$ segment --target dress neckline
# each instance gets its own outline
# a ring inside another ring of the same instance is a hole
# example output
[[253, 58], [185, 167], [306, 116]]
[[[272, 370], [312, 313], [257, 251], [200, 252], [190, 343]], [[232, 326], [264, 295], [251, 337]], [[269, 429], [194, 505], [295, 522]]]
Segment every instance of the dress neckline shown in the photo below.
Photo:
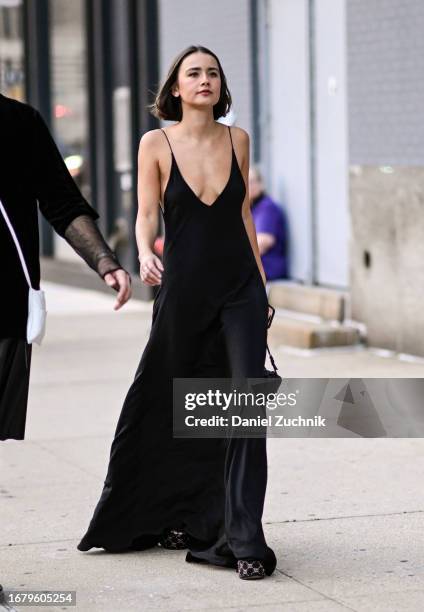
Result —
[[180, 169], [173, 153], [172, 154], [174, 164], [183, 182], [188, 189], [191, 193], [197, 200], [200, 204], [208, 208], [212, 208], [225, 193], [231, 180], [233, 172], [234, 164], [234, 158], [235, 154], [233, 149], [232, 151], [232, 158], [231, 162], [230, 173], [225, 185], [221, 191], [212, 203], [206, 203], [198, 197], [193, 188], [192, 188], [184, 177]]
[[[231, 133], [229, 125], [228, 127], [231, 143], [231, 160], [229, 176], [223, 188], [212, 203], [206, 203], [202, 200], [200, 198], [184, 177], [179, 167], [177, 162], [172, 148], [168, 137], [165, 131], [161, 127], [160, 129], [164, 134], [168, 142], [171, 153], [172, 159], [172, 163], [171, 172], [172, 174], [172, 168], [174, 165], [182, 181], [187, 188], [190, 192], [201, 205], [207, 208], [213, 208], [225, 193], [230, 183], [233, 174], [235, 154]], [[171, 177], [169, 177], [164, 193], [164, 199], [165, 201], [165, 196]]]

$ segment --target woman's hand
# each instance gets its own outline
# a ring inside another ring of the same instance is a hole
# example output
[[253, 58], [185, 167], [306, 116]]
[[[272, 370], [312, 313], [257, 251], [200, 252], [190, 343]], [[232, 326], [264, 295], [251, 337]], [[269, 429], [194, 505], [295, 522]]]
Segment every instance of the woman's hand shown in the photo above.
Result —
[[152, 286], [156, 285], [161, 284], [162, 274], [164, 268], [161, 261], [159, 257], [153, 253], [149, 253], [139, 258], [140, 264], [140, 276], [141, 280], [144, 284]]

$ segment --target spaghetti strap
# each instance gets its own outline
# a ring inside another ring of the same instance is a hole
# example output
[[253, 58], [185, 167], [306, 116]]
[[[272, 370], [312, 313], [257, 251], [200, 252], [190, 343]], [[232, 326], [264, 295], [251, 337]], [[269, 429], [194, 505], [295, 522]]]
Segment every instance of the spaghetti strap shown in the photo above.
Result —
[[[161, 127], [160, 129], [163, 133], [168, 143], [172, 156], [175, 158], [172, 147], [170, 143], [169, 139], [165, 132]], [[227, 126], [228, 128], [231, 144], [233, 152], [234, 152], [234, 148], [233, 141], [231, 133], [231, 127], [229, 126]]]
[[173, 151], [168, 137], [167, 136], [165, 132], [161, 127], [160, 129], [163, 133], [168, 143], [171, 153], [172, 156], [174, 157]]
[[231, 143], [232, 149], [234, 152], [233, 139], [232, 141], [231, 129], [229, 125], [228, 127]]

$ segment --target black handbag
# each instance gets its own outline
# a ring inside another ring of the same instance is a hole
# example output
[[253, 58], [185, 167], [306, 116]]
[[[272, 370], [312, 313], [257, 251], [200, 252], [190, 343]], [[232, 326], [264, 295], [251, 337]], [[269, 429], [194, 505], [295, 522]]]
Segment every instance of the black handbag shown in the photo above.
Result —
[[[277, 392], [282, 382], [282, 378], [277, 372], [278, 369], [267, 343], [266, 348], [269, 355], [273, 370], [269, 370], [264, 366], [263, 378], [266, 379], [265, 384], [268, 392]], [[275, 308], [268, 304], [272, 311], [268, 318], [267, 329], [269, 329], [273, 320], [275, 313]]]

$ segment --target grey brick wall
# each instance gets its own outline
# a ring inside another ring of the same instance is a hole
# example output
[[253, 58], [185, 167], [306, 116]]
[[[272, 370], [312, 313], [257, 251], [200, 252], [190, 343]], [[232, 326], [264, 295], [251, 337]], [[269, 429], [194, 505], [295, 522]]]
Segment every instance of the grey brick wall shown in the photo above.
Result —
[[249, 0], [195, 0], [159, 0], [161, 78], [165, 75], [174, 56], [189, 44], [201, 44], [209, 48], [218, 55], [225, 71], [237, 116], [236, 124], [246, 129], [251, 133], [251, 80], [249, 18]]
[[347, 0], [348, 70], [349, 152], [351, 164], [386, 165], [424, 165], [424, 0]]

